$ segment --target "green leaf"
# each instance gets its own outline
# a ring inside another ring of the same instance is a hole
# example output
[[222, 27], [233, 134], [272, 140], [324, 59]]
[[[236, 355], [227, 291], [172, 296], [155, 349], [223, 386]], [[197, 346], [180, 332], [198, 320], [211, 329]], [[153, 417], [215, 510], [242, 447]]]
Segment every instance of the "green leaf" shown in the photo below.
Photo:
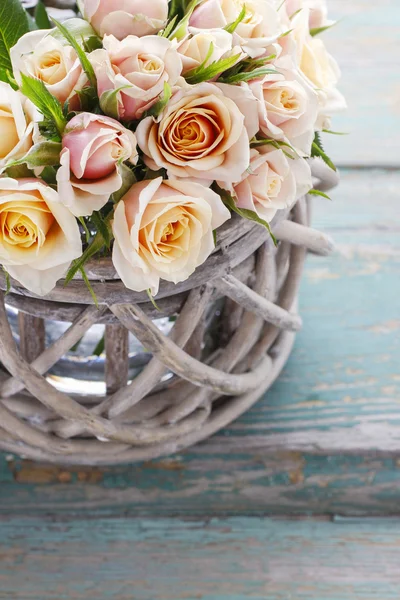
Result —
[[93, 89], [97, 90], [97, 81], [95, 73], [93, 67], [84, 51], [77, 41], [75, 36], [62, 24], [60, 22], [53, 18], [53, 21], [58, 29], [62, 34], [75, 51], [83, 69], [88, 78], [91, 85]]
[[48, 121], [53, 124], [59, 135], [60, 135], [61, 137], [66, 125], [66, 120], [60, 103], [47, 89], [43, 82], [38, 79], [33, 78], [21, 73], [21, 77], [22, 83], [20, 87], [20, 92], [30, 100], [31, 100]]
[[328, 25], [315, 28], [311, 28], [310, 31], [311, 36], [314, 37], [330, 29], [336, 25], [336, 21], [335, 23], [328, 24]]
[[51, 166], [46, 166], [41, 173], [40, 176], [48, 185], [52, 186], [57, 187], [57, 180], [56, 178], [57, 172], [55, 168]]
[[103, 218], [100, 212], [93, 212], [92, 217], [91, 215], [91, 220], [98, 233], [100, 234], [107, 249], [109, 249], [111, 244], [112, 236], [112, 231], [111, 226], [109, 220]]
[[246, 15], [246, 7], [245, 3], [244, 3], [240, 12], [236, 20], [226, 26], [225, 29], [227, 32], [233, 34], [242, 21], [245, 19]]
[[92, 297], [94, 304], [99, 310], [99, 306], [97, 298], [95, 293], [93, 289], [85, 271], [83, 267], [80, 267], [79, 270], [81, 273], [83, 280], [85, 283]]
[[[208, 67], [204, 67], [209, 57], [205, 60], [203, 64], [198, 67], [187, 72], [184, 77], [188, 83], [192, 85], [200, 83], [204, 81], [210, 81], [236, 64], [241, 55], [239, 54], [233, 56], [221, 59], [212, 63]], [[211, 48], [211, 54], [213, 49]]]
[[96, 356], [101, 356], [103, 353], [105, 349], [105, 335], [103, 335], [101, 339], [100, 339], [93, 352], [93, 355]]
[[260, 67], [250, 71], [246, 71], [240, 72], [236, 74], [230, 75], [226, 75], [219, 78], [219, 81], [229, 84], [236, 84], [242, 82], [247, 82], [256, 79], [260, 78], [268, 74], [278, 74], [278, 71], [265, 66], [266, 67]]
[[158, 306], [154, 298], [151, 293], [151, 290], [149, 289], [147, 290], [146, 291], [150, 301], [155, 309], [160, 312], [161, 312], [161, 310]]
[[45, 7], [42, 1], [40, 0], [37, 5], [35, 9], [34, 14], [35, 21], [39, 29], [51, 29], [52, 27]]
[[311, 157], [320, 157], [330, 168], [336, 172], [337, 169], [333, 162], [325, 152], [323, 148], [322, 143], [320, 136], [316, 131], [314, 140], [312, 144]]
[[103, 92], [100, 98], [100, 106], [105, 115], [107, 115], [119, 121], [118, 100], [118, 95], [122, 90], [131, 87], [128, 85], [124, 85], [114, 90], [110, 90]]
[[11, 289], [11, 285], [10, 276], [8, 272], [4, 266], [2, 264], [2, 268], [5, 276], [6, 285], [6, 289], [5, 296], [6, 296], [10, 293]]
[[0, 70], [12, 72], [12, 66], [10, 58], [10, 50], [24, 34], [28, 32], [29, 28], [27, 14], [23, 8], [19, 0], [1, 0], [0, 5]]
[[13, 179], [20, 179], [32, 177], [35, 177], [34, 173], [30, 170], [28, 168], [26, 164], [22, 164], [24, 165], [11, 166], [13, 165], [7, 167], [6, 170], [7, 176]]
[[86, 239], [86, 243], [89, 244], [90, 242], [91, 235], [87, 225], [84, 217], [82, 216], [78, 218], [84, 231]]
[[317, 189], [312, 189], [308, 192], [308, 196], [309, 195], [319, 196], [329, 200], [331, 200], [331, 198], [325, 193]]
[[272, 239], [275, 246], [277, 246], [277, 241], [271, 230], [269, 223], [259, 217], [254, 211], [247, 209], [242, 209], [237, 206], [235, 201], [231, 194], [227, 191], [221, 188], [215, 184], [216, 191], [220, 196], [224, 204], [232, 211], [244, 218], [262, 225], [267, 229]]
[[[74, 260], [66, 276], [64, 284], [65, 286], [68, 285], [78, 271], [80, 271], [89, 260], [104, 248], [104, 240], [102, 235], [98, 232], [95, 236], [92, 241], [89, 245], [85, 250], [80, 258]], [[103, 219], [108, 223], [111, 221], [115, 210], [111, 210], [107, 216]]]
[[41, 142], [34, 145], [23, 158], [16, 161], [11, 162], [9, 166], [17, 166], [25, 163], [30, 169], [37, 167], [58, 165], [60, 161], [60, 155], [62, 148], [61, 143], [49, 141]]
[[165, 29], [159, 32], [158, 36], [168, 38], [171, 34], [176, 24], [179, 15], [175, 15], [170, 21], [167, 25]]
[[[255, 148], [266, 145], [270, 145], [279, 150], [282, 150], [287, 157], [291, 159], [300, 158], [298, 154], [294, 148], [289, 144], [283, 141], [271, 139], [265, 138], [267, 139], [255, 139], [250, 142], [251, 147]], [[284, 150], [287, 148], [289, 150]]]
[[345, 136], [350, 134], [347, 132], [338, 132], [326, 129], [323, 129], [322, 132], [325, 133], [332, 135], [341, 136]]
[[149, 116], [158, 117], [163, 111], [171, 98], [172, 94], [172, 90], [170, 85], [166, 81], [164, 84], [164, 90], [163, 94], [157, 102], [147, 111], [146, 110], [145, 116]]
[[186, 9], [183, 17], [177, 24], [169, 36], [169, 39], [174, 39], [181, 40], [187, 33], [187, 29], [190, 18], [192, 14], [195, 9], [203, 0], [192, 0], [189, 4]]

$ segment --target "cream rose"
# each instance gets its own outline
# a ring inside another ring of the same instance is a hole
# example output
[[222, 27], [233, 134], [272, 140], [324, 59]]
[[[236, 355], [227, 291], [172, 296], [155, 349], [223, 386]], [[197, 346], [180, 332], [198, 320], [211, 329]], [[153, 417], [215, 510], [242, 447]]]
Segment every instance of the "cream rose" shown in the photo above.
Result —
[[75, 216], [87, 216], [100, 209], [108, 202], [110, 195], [119, 190], [123, 183], [120, 166], [125, 160], [135, 165], [138, 158], [135, 135], [124, 127], [117, 121], [108, 117], [87, 113], [78, 113], [68, 124], [65, 130], [62, 142], [62, 150], [60, 160], [61, 165], [57, 173], [58, 190], [62, 201]]
[[317, 125], [318, 128], [329, 128], [329, 117], [334, 113], [346, 108], [346, 103], [344, 98], [337, 88], [337, 85], [340, 78], [340, 70], [336, 61], [328, 52], [324, 43], [319, 37], [311, 37], [309, 30], [309, 12], [305, 9], [293, 18], [292, 23], [293, 30], [291, 34], [295, 42], [296, 46], [297, 63], [302, 73], [310, 83], [315, 88], [319, 98], [319, 121]]
[[190, 26], [201, 29], [222, 28], [236, 21], [244, 5], [246, 10], [246, 16], [238, 26], [234, 34], [242, 48], [247, 54], [253, 58], [264, 54], [268, 46], [277, 40], [280, 35], [284, 32], [280, 18], [275, 6], [273, 0], [204, 0], [194, 11], [190, 19]]
[[71, 262], [82, 254], [82, 246], [79, 228], [76, 220], [67, 208], [60, 202], [58, 193], [38, 179], [26, 179], [18, 180], [7, 178], [0, 178], [0, 263], [4, 266], [11, 276], [32, 292], [41, 296], [45, 295], [53, 289], [57, 281], [65, 275]]
[[198, 67], [204, 63], [205, 67], [232, 53], [233, 45], [233, 35], [222, 29], [201, 30], [190, 26], [188, 35], [179, 45], [178, 51], [181, 55], [183, 66], [183, 74]]
[[328, 17], [328, 12], [326, 0], [286, 0], [283, 6], [289, 18], [298, 12], [305, 9], [309, 9], [309, 29], [323, 27], [329, 24]]
[[[93, 52], [90, 56], [97, 78], [98, 92], [103, 110], [112, 117], [127, 120], [139, 119], [158, 99], [167, 82], [172, 88], [177, 82], [182, 70], [181, 58], [176, 49], [176, 44], [161, 36], [145, 36], [141, 38], [134, 36], [129, 36], [121, 42], [112, 35], [103, 37], [104, 49]], [[114, 102], [106, 104], [107, 92], [119, 89]]]
[[62, 103], [76, 96], [75, 91], [83, 88], [87, 82], [86, 76], [83, 72], [79, 61], [73, 48], [67, 45], [63, 45], [60, 41], [51, 35], [52, 30], [39, 30], [30, 32], [22, 36], [10, 52], [14, 75], [19, 83], [21, 80], [20, 73], [42, 80], [50, 93]]
[[[300, 197], [308, 192], [312, 187], [311, 169], [306, 160], [302, 158], [292, 160], [285, 156], [282, 150], [275, 149], [269, 145], [251, 149], [251, 156], [250, 169], [244, 173], [240, 182], [236, 183], [229, 188], [239, 208], [251, 210], [264, 220], [270, 222], [280, 209], [290, 209]], [[219, 182], [220, 187], [225, 187], [223, 182]]]
[[145, 163], [153, 170], [166, 168], [169, 176], [183, 178], [189, 177], [210, 182], [214, 179], [234, 182], [249, 165], [249, 140], [258, 132], [257, 102], [247, 86], [232, 86], [203, 83], [177, 92], [157, 121], [149, 117], [140, 122], [136, 131], [139, 146], [145, 154]]
[[0, 81], [0, 173], [5, 170], [6, 164], [19, 159], [26, 154], [33, 144], [33, 138], [37, 128], [36, 123], [40, 117], [32, 103], [25, 98], [18, 92], [14, 91], [8, 84]]
[[113, 231], [115, 238], [113, 250], [113, 263], [125, 286], [136, 291], [150, 290], [153, 295], [157, 295], [160, 279], [176, 283], [186, 280], [207, 258], [214, 248], [213, 231], [230, 218], [230, 213], [215, 192], [201, 185], [187, 181], [165, 180], [161, 178], [150, 181], [144, 181], [133, 185], [117, 206], [113, 223]]
[[289, 143], [298, 151], [306, 155], [310, 154], [318, 112], [318, 95], [296, 69], [290, 68], [291, 62], [288, 56], [277, 60], [276, 67], [279, 73], [267, 75], [262, 79], [250, 83], [250, 88], [258, 101], [260, 124], [260, 130], [266, 136]]
[[80, 0], [79, 3], [84, 16], [100, 36], [108, 35], [112, 35], [121, 40], [130, 35], [143, 36], [154, 34], [161, 30], [164, 26], [168, 17], [168, 0]]

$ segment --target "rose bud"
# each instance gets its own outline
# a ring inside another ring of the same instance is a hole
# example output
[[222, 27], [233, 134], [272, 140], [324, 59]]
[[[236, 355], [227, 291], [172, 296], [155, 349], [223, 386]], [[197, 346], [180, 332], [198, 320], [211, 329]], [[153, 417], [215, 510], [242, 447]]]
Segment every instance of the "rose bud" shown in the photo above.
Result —
[[161, 30], [164, 26], [168, 17], [168, 0], [80, 0], [81, 9], [85, 17], [100, 36], [109, 35], [113, 35], [121, 41], [129, 35], [143, 36], [154, 34]]
[[87, 113], [79, 113], [68, 124], [63, 137], [60, 161], [61, 166], [57, 174], [58, 188], [62, 202], [67, 206], [75, 216], [87, 216], [100, 209], [107, 203], [111, 195], [122, 187], [123, 182], [120, 165], [125, 161], [136, 164], [138, 158], [135, 135], [118, 122], [108, 117]]

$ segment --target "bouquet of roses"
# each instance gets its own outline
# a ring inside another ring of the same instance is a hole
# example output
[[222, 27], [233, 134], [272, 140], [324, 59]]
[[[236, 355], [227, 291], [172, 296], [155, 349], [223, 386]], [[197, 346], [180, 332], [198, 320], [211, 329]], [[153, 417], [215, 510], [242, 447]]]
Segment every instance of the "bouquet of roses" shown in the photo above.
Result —
[[327, 20], [325, 0], [81, 0], [79, 8], [83, 17], [51, 23], [42, 4], [35, 23], [16, 0], [1, 0], [0, 27], [0, 261], [6, 273], [35, 294], [46, 295], [62, 277], [68, 283], [78, 271], [91, 289], [84, 270], [87, 261], [110, 251], [117, 274], [128, 288], [156, 295], [161, 279], [176, 283], [186, 280], [214, 249], [219, 227], [235, 213], [269, 227], [277, 211], [291, 208], [299, 197], [314, 192], [308, 158], [318, 156], [334, 169], [321, 144], [320, 131], [330, 132], [330, 116], [346, 103], [336, 87], [339, 76], [337, 64], [328, 53], [319, 35], [333, 24]]

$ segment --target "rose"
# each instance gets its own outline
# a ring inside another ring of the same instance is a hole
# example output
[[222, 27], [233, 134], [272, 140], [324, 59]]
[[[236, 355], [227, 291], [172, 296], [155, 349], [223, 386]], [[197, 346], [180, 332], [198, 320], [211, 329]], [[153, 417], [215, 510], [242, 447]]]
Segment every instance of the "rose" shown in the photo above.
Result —
[[35, 122], [39, 120], [39, 116], [34, 106], [19, 93], [15, 91], [6, 83], [0, 82], [0, 174], [9, 162], [17, 160], [21, 158], [26, 154], [33, 144], [33, 139], [36, 128]]
[[218, 29], [202, 30], [191, 27], [189, 30], [189, 34], [179, 45], [178, 51], [181, 55], [183, 64], [183, 74], [202, 65], [206, 67], [219, 60], [232, 51], [233, 44], [232, 35], [223, 29]]
[[161, 30], [164, 26], [168, 17], [168, 0], [80, 0], [81, 8], [85, 17], [100, 36], [111, 34], [121, 41], [129, 35], [144, 36], [154, 34]]
[[125, 286], [136, 291], [150, 290], [153, 295], [157, 295], [160, 279], [177, 283], [186, 280], [200, 264], [206, 260], [214, 248], [214, 240], [213, 231], [230, 218], [230, 214], [218, 195], [210, 189], [199, 184], [186, 181], [170, 180], [163, 181], [161, 177], [151, 181], [143, 181], [133, 185], [117, 206], [112, 227], [115, 238], [113, 250], [113, 263]]
[[249, 140], [258, 132], [257, 102], [247, 86], [234, 86], [203, 83], [177, 92], [172, 98], [166, 108], [156, 121], [151, 117], [146, 118], [140, 122], [136, 131], [139, 146], [144, 153], [147, 166], [155, 171], [161, 168], [167, 169], [169, 177], [188, 177], [205, 180], [211, 183], [214, 178], [229, 181], [237, 180], [249, 165]]
[[308, 24], [309, 20], [309, 15], [307, 10], [303, 10], [292, 19], [292, 36], [296, 44], [297, 63], [302, 73], [310, 83], [316, 90], [319, 100], [319, 116], [317, 128], [330, 128], [329, 117], [332, 113], [346, 108], [346, 103], [344, 98], [337, 88], [337, 84], [340, 77], [340, 70], [334, 58], [329, 54], [323, 41], [319, 38], [310, 36]]
[[190, 26], [202, 29], [223, 28], [236, 21], [244, 6], [246, 10], [246, 15], [236, 28], [235, 33], [244, 52], [253, 58], [264, 54], [268, 46], [278, 38], [283, 31], [278, 12], [273, 3], [268, 0], [217, 0], [204, 0], [194, 11], [190, 19]]
[[123, 183], [120, 165], [126, 161], [135, 164], [137, 160], [136, 136], [112, 118], [88, 113], [78, 113], [67, 125], [62, 141], [62, 150], [60, 160], [61, 165], [57, 174], [58, 189], [61, 200], [75, 216], [87, 216], [100, 209], [107, 203], [111, 194], [119, 190]]
[[[182, 62], [176, 48], [176, 44], [161, 36], [146, 36], [141, 38], [130, 36], [120, 42], [113, 36], [105, 36], [103, 41], [104, 49], [94, 51], [90, 56], [97, 78], [98, 92], [103, 110], [112, 117], [127, 120], [137, 119], [156, 102], [167, 82], [172, 88], [176, 83], [182, 71]], [[116, 91], [108, 100], [111, 91]]]
[[50, 34], [53, 30], [41, 30], [30, 32], [22, 36], [10, 52], [14, 75], [18, 82], [21, 82], [20, 73], [41, 80], [52, 95], [62, 103], [76, 96], [76, 91], [81, 89], [87, 84], [87, 78], [83, 71], [74, 49], [68, 45], [64, 45], [57, 39]]
[[309, 25], [310, 29], [323, 27], [330, 24], [327, 18], [328, 13], [326, 0], [286, 0], [284, 6], [289, 18], [304, 9], [309, 9]]
[[[302, 158], [288, 159], [282, 150], [275, 149], [272, 145], [265, 145], [251, 151], [250, 169], [243, 174], [241, 181], [228, 188], [235, 199], [237, 207], [253, 211], [263, 220], [270, 222], [278, 211], [285, 208], [290, 209], [299, 197], [307, 193], [312, 187], [311, 169], [306, 160]], [[220, 187], [225, 187], [223, 182], [219, 182]]]
[[25, 288], [38, 295], [45, 295], [53, 289], [57, 281], [65, 275], [71, 262], [82, 255], [82, 246], [79, 228], [75, 218], [60, 201], [58, 193], [38, 179], [27, 179], [17, 180], [9, 178], [0, 178], [0, 261], [10, 275], [21, 283]]
[[250, 88], [258, 101], [260, 124], [260, 129], [265, 136], [289, 143], [298, 151], [310, 155], [311, 145], [313, 140], [318, 108], [318, 96], [312, 88], [296, 70], [290, 67], [290, 58], [286, 56], [276, 61], [277, 74], [270, 74], [261, 79], [250, 83]]

